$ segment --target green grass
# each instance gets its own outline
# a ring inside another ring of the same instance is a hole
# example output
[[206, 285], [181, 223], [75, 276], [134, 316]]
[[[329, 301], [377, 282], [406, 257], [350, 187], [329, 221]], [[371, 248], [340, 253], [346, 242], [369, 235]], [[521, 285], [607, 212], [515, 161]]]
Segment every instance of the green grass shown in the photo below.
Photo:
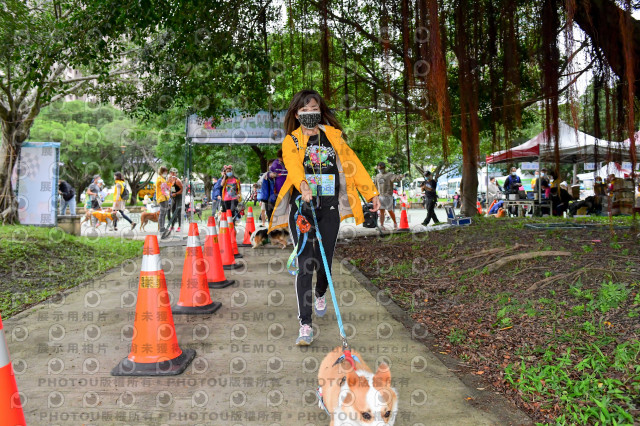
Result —
[[141, 256], [143, 242], [123, 239], [80, 237], [69, 235], [55, 228], [46, 228], [27, 226], [0, 226], [0, 258], [4, 259], [0, 265], [0, 312], [5, 319], [31, 305], [42, 301], [59, 292], [95, 278], [106, 271], [121, 264], [124, 260]]
[[[607, 356], [599, 343], [578, 344], [559, 353], [550, 348], [536, 353], [540, 362], [528, 366], [524, 359], [520, 363], [509, 364], [505, 369], [505, 379], [522, 394], [525, 399], [543, 409], [551, 409], [557, 403], [563, 412], [556, 420], [556, 424], [609, 424], [630, 425], [635, 422], [629, 411], [633, 410], [637, 403], [637, 396], [640, 392], [640, 342], [636, 340], [617, 345], [611, 355]], [[621, 374], [630, 378], [624, 382], [617, 378]]]

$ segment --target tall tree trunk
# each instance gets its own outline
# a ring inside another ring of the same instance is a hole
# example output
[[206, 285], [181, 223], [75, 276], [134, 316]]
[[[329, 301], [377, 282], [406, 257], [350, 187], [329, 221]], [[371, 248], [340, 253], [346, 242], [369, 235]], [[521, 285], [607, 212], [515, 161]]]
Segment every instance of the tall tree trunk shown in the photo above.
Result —
[[267, 170], [267, 159], [264, 152], [258, 147], [254, 145], [251, 145], [251, 148], [258, 157], [258, 158], [260, 162], [260, 168], [262, 172], [266, 172]]
[[204, 187], [205, 195], [208, 199], [210, 195], [213, 187], [212, 179], [212, 175], [208, 174], [201, 175], [201, 177], [204, 184]]
[[477, 176], [479, 144], [479, 124], [477, 90], [478, 82], [476, 60], [472, 55], [467, 25], [467, 17], [468, 7], [467, 0], [461, 0], [457, 5], [455, 14], [457, 35], [455, 45], [455, 50], [459, 65], [460, 105], [461, 115], [461, 137], [463, 157], [462, 176], [461, 188], [463, 188], [461, 214], [468, 216], [474, 216], [478, 213], [476, 208], [478, 180]]
[[17, 202], [11, 180], [11, 176], [14, 168], [18, 160], [21, 148], [21, 144], [26, 137], [20, 131], [20, 126], [17, 119], [11, 115], [8, 120], [2, 120], [2, 141], [0, 147], [0, 219], [3, 224], [19, 224]]

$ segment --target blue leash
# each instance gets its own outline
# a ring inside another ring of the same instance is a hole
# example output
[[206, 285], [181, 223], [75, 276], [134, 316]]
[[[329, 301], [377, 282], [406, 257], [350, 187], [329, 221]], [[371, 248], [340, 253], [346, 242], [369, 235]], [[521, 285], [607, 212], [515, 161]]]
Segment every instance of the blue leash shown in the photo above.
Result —
[[351, 356], [344, 329], [342, 319], [333, 284], [332, 276], [325, 253], [321, 235], [319, 230], [318, 223], [313, 203], [310, 203], [317, 238], [327, 278], [329, 290], [330, 290], [340, 334], [342, 341], [342, 346], [345, 353], [344, 357], [351, 363], [352, 361]]
[[[297, 275], [300, 269], [296, 266], [292, 267], [295, 260], [301, 254], [305, 247], [307, 242], [308, 236], [308, 232], [305, 232], [303, 238], [302, 245], [300, 246], [300, 236], [301, 232], [298, 226], [296, 226], [297, 236], [297, 243], [293, 250], [287, 262], [287, 271], [292, 275]], [[294, 222], [296, 222], [300, 212], [300, 201], [301, 197], [300, 195], [296, 198], [295, 202], [298, 208], [294, 216]], [[298, 250], [298, 245], [300, 248]]]

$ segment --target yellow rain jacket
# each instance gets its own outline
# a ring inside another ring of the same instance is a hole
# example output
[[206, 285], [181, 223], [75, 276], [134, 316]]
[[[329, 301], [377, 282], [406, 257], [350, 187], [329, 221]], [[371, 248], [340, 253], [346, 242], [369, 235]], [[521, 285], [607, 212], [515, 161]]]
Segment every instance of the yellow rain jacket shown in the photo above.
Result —
[[[362, 206], [357, 192], [359, 191], [368, 202], [379, 193], [370, 176], [356, 155], [343, 138], [340, 130], [328, 125], [319, 125], [320, 130], [324, 131], [336, 154], [336, 161], [339, 174], [339, 212], [341, 221], [350, 217], [355, 217], [356, 226], [364, 221]], [[275, 229], [288, 226], [291, 197], [294, 186], [299, 192], [301, 182], [306, 181], [303, 163], [309, 136], [303, 135], [302, 130], [299, 126], [291, 135], [287, 135], [282, 144], [283, 160], [288, 173], [287, 178], [279, 192], [269, 226], [269, 232]]]
[[[168, 200], [169, 198], [167, 195], [163, 194], [162, 187], [163, 183], [164, 184], [166, 185], [166, 181], [162, 176], [158, 175], [156, 180], [155, 187], [156, 199], [157, 203], [160, 203]], [[168, 190], [168, 185], [167, 188]]]

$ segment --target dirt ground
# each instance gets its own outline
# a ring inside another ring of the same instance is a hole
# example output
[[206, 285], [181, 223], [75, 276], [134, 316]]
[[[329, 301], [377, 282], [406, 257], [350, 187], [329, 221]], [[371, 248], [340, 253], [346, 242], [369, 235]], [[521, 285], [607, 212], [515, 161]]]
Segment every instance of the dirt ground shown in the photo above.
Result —
[[504, 394], [538, 422], [574, 422], [581, 423], [617, 421], [630, 424], [640, 416], [639, 334], [640, 330], [640, 253], [637, 232], [628, 226], [613, 226], [602, 221], [577, 229], [534, 229], [524, 226], [526, 222], [479, 219], [472, 226], [425, 233], [395, 235], [385, 238], [362, 238], [339, 246], [337, 254], [356, 266], [375, 285], [387, 291], [415, 322], [425, 325], [433, 336], [440, 352], [458, 358], [464, 372], [478, 375], [486, 382], [486, 386]]

